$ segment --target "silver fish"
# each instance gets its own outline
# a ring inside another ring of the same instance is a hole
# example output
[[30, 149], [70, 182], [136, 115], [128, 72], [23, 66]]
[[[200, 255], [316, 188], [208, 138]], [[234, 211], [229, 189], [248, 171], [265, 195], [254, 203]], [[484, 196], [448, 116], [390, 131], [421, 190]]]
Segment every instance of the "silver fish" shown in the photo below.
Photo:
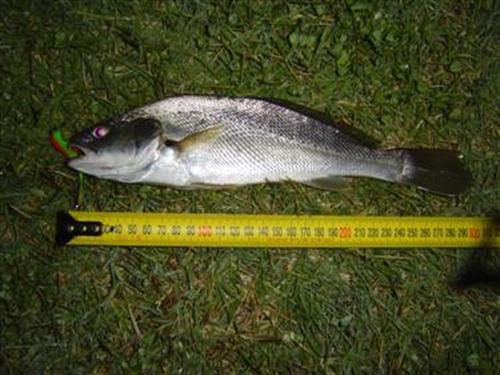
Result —
[[263, 99], [204, 96], [177, 96], [162, 100], [113, 118], [81, 132], [71, 139], [71, 146], [79, 151], [80, 156], [68, 161], [70, 167], [82, 172], [102, 178], [129, 183], [147, 183], [165, 185], [181, 188], [218, 188], [290, 180], [325, 189], [337, 189], [345, 184], [346, 177], [367, 177], [416, 186], [421, 189], [447, 195], [455, 195], [464, 192], [470, 184], [470, 175], [463, 167], [457, 154], [453, 151], [429, 149], [376, 149], [368, 146], [359, 138], [336, 126], [285, 105]]

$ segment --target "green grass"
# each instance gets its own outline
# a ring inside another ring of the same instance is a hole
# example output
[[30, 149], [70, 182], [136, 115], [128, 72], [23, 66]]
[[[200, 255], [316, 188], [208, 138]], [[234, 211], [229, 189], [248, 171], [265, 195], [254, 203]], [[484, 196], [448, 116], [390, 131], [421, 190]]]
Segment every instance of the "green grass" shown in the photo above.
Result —
[[188, 192], [150, 186], [126, 185], [89, 178], [84, 182], [86, 209], [187, 212], [286, 213], [431, 215], [493, 215], [499, 211], [499, 92], [498, 1], [336, 1], [324, 6], [322, 2], [140, 1], [10, 1], [0, 4], [0, 156], [0, 369], [1, 373], [297, 373], [495, 373], [499, 367], [499, 290], [473, 288], [458, 290], [449, 287], [462, 268], [469, 279], [499, 272], [498, 251], [444, 250], [328, 250], [57, 248], [53, 242], [55, 212], [70, 208], [76, 194], [77, 174], [67, 169], [48, 143], [48, 131], [56, 127], [70, 133], [108, 117], [171, 94], [184, 93], [260, 96], [287, 100], [325, 113], [368, 134], [385, 147], [418, 146], [460, 149], [475, 181], [469, 193], [459, 199], [449, 199], [382, 182], [357, 180], [351, 189], [338, 194], [291, 185], [254, 186], [232, 191]]

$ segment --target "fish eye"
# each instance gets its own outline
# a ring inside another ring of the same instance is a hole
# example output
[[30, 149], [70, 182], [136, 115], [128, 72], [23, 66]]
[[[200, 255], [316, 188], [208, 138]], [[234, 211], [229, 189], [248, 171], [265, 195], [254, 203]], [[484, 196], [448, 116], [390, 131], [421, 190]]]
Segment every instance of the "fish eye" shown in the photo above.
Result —
[[97, 139], [98, 139], [102, 138], [108, 134], [110, 128], [99, 126], [95, 128], [94, 128], [92, 132], [92, 136]]

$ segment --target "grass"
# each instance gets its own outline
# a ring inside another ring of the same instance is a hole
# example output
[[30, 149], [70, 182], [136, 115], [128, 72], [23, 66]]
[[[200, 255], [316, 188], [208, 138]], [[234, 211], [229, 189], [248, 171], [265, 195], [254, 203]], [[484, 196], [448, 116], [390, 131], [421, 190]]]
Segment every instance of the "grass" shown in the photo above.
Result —
[[78, 175], [67, 169], [48, 144], [48, 130], [61, 127], [68, 134], [112, 115], [176, 93], [248, 95], [282, 99], [313, 108], [367, 133], [385, 147], [418, 146], [460, 149], [475, 181], [469, 193], [458, 199], [448, 199], [381, 182], [358, 180], [344, 193], [331, 193], [288, 184], [247, 187], [234, 191], [184, 192], [166, 188], [121, 184], [89, 178], [85, 182], [85, 209], [107, 210], [199, 212], [433, 215], [497, 215], [499, 206], [498, 142], [499, 56], [498, 42], [499, 7], [496, 1], [423, 1], [248, 2], [74, 1], [56, 0], [48, 2], [3, 1], [0, 6], [1, 99], [0, 134], [0, 239], [0, 367], [3, 374], [36, 373], [443, 373], [494, 374], [500, 365], [498, 330], [498, 290], [478, 288], [452, 289], [449, 284], [456, 279], [479, 281], [484, 273], [498, 274], [499, 251], [443, 250], [318, 250], [57, 248], [53, 241], [55, 212], [72, 207]]

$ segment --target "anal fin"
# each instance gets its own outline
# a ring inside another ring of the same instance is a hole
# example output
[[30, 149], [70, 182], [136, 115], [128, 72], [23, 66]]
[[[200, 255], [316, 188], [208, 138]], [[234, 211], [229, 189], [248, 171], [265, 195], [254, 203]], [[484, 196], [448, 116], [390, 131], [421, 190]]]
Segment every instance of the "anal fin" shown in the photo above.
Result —
[[343, 190], [347, 189], [351, 181], [351, 179], [347, 177], [339, 176], [327, 176], [323, 177], [305, 181], [300, 182], [304, 184], [319, 189], [336, 191]]
[[240, 187], [240, 185], [230, 184], [226, 184], [222, 185], [218, 184], [214, 184], [198, 182], [196, 182], [191, 184], [191, 188], [195, 189], [212, 190], [235, 190]]

